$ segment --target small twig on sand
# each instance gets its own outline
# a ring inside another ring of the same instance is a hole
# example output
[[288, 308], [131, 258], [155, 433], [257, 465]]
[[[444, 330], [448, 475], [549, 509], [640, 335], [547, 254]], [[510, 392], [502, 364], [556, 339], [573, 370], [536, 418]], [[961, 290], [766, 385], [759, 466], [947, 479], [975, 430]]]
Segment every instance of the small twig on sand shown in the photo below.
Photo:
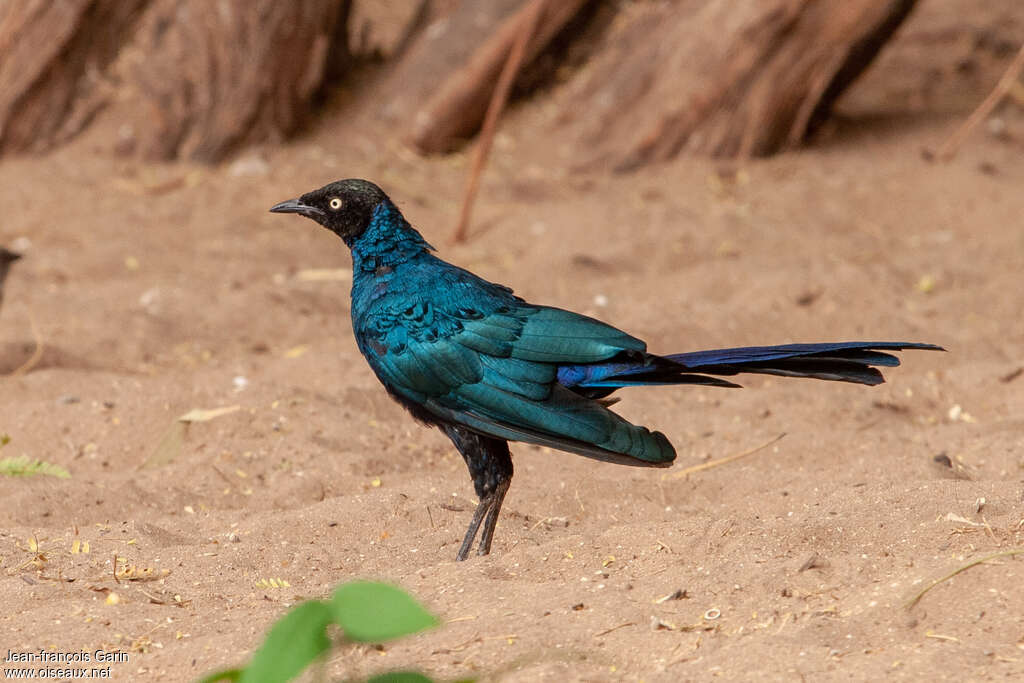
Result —
[[35, 319], [30, 310], [29, 312], [29, 320], [35, 344], [35, 348], [31, 356], [20, 366], [11, 373], [12, 377], [20, 376], [28, 372], [37, 365], [43, 354], [44, 345], [44, 341]]
[[1024, 548], [1019, 548], [995, 553], [974, 560], [961, 566], [948, 574], [940, 578], [935, 580], [924, 588], [905, 604], [906, 609], [912, 609], [921, 599], [926, 593], [940, 584], [973, 567], [987, 562], [994, 559], [1024, 554]]
[[636, 625], [636, 622], [626, 622], [595, 634], [593, 637], [601, 637], [622, 628]]
[[1024, 44], [1017, 55], [993, 90], [952, 136], [950, 136], [940, 149], [937, 156], [940, 160], [947, 161], [953, 158], [963, 142], [970, 133], [982, 120], [986, 118], [1000, 101], [1012, 90], [1024, 68]]
[[518, 73], [529, 43], [536, 29], [537, 24], [546, 4], [546, 0], [534, 0], [533, 6], [523, 18], [522, 26], [501, 73], [487, 109], [468, 178], [459, 219], [451, 238], [454, 243], [466, 240], [472, 206], [479, 187], [480, 177], [492, 145], [498, 119], [503, 111], [516, 76]]
[[736, 454], [715, 460], [689, 467], [674, 473], [663, 475], [661, 479], [677, 479], [684, 478], [694, 473], [723, 465], [749, 456], [758, 452], [782, 439], [787, 433], [782, 433], [761, 445], [749, 450]]

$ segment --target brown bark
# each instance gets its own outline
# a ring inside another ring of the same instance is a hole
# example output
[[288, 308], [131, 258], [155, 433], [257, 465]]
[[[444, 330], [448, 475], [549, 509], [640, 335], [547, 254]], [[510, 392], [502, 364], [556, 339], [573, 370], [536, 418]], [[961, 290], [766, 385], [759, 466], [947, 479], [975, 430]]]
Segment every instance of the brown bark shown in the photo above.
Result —
[[106, 91], [99, 76], [116, 55], [124, 36], [138, 20], [140, 10], [148, 0], [21, 0], [0, 4], [0, 153], [38, 151], [64, 141], [79, 131], [106, 100]]
[[[439, 90], [415, 116], [408, 139], [413, 146], [423, 153], [434, 153], [450, 151], [479, 130], [502, 68], [507, 61], [523, 24], [530, 19], [531, 8], [528, 2], [521, 10], [504, 22], [491, 38], [474, 53], [468, 62], [449, 77]], [[537, 26], [525, 48], [524, 61], [528, 62], [534, 59], [585, 4], [588, 0], [561, 0], [546, 4], [537, 22]]]
[[178, 157], [208, 161], [217, 159], [238, 145], [259, 141], [278, 141], [296, 128], [312, 97], [321, 85], [332, 45], [346, 34], [335, 30], [345, 20], [350, 2], [333, 0], [233, 0], [215, 3], [204, 0], [154, 0], [133, 42], [119, 64], [120, 72], [136, 96], [138, 147], [143, 156], [160, 159]]
[[[574, 131], [583, 166], [609, 165], [620, 171], [671, 158], [683, 151], [733, 158], [769, 155], [800, 144], [826, 116], [839, 94], [863, 71], [914, 6], [916, 0], [684, 0], [670, 5], [652, 4], [631, 13], [609, 37], [607, 45], [580, 84], [569, 92], [560, 124]], [[582, 110], [587, 113], [577, 121], [574, 115]]]
[[349, 60], [346, 25], [351, 0], [121, 0], [26, 0], [0, 4], [0, 152], [41, 151], [63, 142], [82, 129], [97, 109], [116, 101], [115, 117], [134, 133], [134, 150], [146, 157], [161, 159], [179, 157], [214, 161], [239, 145], [257, 141], [276, 141], [296, 129], [329, 70], [334, 75], [346, 68]]
[[[434, 21], [411, 50], [405, 64], [399, 65], [392, 80], [397, 86], [385, 109], [385, 115], [397, 120], [406, 131], [404, 138], [421, 153], [435, 153], [451, 151], [479, 130], [502, 68], [507, 61], [520, 28], [530, 10], [530, 3], [525, 0], [463, 0], [451, 13]], [[537, 57], [590, 0], [560, 0], [547, 3], [533, 35], [525, 50], [524, 63], [528, 63]]]
[[525, 0], [456, 0], [439, 7], [437, 2], [429, 3], [428, 16], [420, 21], [425, 24], [407, 39], [402, 47], [401, 60], [393, 64], [380, 93], [382, 105], [379, 109], [379, 115], [399, 128], [408, 128], [415, 113], [440, 87], [447, 77], [465, 63], [496, 29], [506, 19], [522, 6]]

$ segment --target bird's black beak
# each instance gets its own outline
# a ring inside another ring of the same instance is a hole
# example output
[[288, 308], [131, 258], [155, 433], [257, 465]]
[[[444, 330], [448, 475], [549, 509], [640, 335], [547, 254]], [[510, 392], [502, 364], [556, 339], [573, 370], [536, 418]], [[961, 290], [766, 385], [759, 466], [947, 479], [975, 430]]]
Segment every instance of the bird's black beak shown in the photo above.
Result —
[[318, 208], [304, 203], [299, 199], [291, 199], [274, 205], [270, 210], [271, 212], [282, 213], [296, 213], [314, 219], [325, 216], [325, 212]]

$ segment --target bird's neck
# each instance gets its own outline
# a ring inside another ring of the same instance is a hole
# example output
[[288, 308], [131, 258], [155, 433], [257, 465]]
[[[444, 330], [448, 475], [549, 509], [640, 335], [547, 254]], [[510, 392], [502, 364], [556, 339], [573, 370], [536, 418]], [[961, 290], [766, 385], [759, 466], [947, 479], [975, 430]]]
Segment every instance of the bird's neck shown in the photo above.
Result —
[[352, 253], [354, 271], [375, 271], [383, 267], [392, 268], [399, 264], [431, 251], [433, 247], [406, 221], [398, 209], [388, 201], [384, 201], [376, 208], [369, 224], [363, 233], [349, 243]]

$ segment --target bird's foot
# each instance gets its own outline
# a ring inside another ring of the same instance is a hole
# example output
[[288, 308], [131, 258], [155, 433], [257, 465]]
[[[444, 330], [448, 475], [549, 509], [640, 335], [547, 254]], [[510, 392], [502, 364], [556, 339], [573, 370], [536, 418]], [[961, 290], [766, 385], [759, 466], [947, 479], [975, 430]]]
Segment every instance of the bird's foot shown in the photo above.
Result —
[[510, 480], [503, 480], [494, 490], [480, 499], [456, 557], [456, 561], [463, 561], [467, 558], [482, 522], [483, 528], [477, 552], [478, 557], [489, 554], [497, 521], [503, 501], [510, 484]]

